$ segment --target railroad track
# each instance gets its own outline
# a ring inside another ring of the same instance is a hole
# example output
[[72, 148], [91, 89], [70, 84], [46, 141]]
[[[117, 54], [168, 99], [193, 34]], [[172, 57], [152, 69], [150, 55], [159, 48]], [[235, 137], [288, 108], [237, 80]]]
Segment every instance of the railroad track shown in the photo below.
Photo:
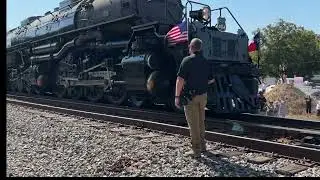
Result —
[[[48, 99], [49, 98], [40, 98], [10, 95], [7, 95], [7, 102], [37, 108], [63, 113], [86, 117], [92, 119], [103, 120], [128, 125], [136, 126], [150, 129], [160, 131], [187, 136], [189, 136], [189, 129], [185, 126], [183, 126], [183, 116], [175, 114], [155, 112], [156, 111], [146, 111], [128, 108], [123, 108], [108, 106], [93, 105], [88, 103], [83, 103], [68, 101]], [[320, 149], [313, 147], [306, 147], [295, 145], [286, 144], [253, 138], [239, 136], [228, 133], [215, 132], [209, 129], [206, 132], [206, 139], [210, 141], [219, 142], [238, 147], [244, 147], [251, 151], [268, 152], [273, 153], [278, 156], [282, 156], [292, 158], [304, 159], [307, 162], [313, 162], [320, 163]], [[209, 119], [207, 122], [207, 127], [211, 123], [219, 124], [216, 122], [209, 122], [213, 119]], [[310, 130], [309, 134], [319, 133], [317, 130]], [[305, 129], [300, 131], [307, 133]]]
[[230, 115], [215, 115], [213, 116], [222, 118], [231, 119], [236, 119], [240, 121], [244, 121], [252, 123], [261, 123], [271, 125], [279, 126], [283, 127], [287, 127], [303, 129], [311, 129], [320, 130], [320, 121], [318, 120], [307, 120], [293, 119], [276, 117], [259, 115], [255, 114], [251, 114], [243, 113], [244, 114]]
[[[232, 120], [239, 123], [243, 122], [255, 124], [259, 124], [276, 126], [300, 129], [307, 129], [320, 130], [320, 121], [316, 120], [304, 120], [284, 118], [265, 116], [253, 114], [248, 114], [248, 113], [229, 115], [231, 114], [213, 114], [208, 111], [207, 115], [212, 118], [219, 119], [223, 121], [228, 120]], [[117, 109], [121, 111], [124, 109], [127, 111], [125, 113], [130, 110], [135, 113], [142, 110], [141, 109], [124, 106], [116, 106], [108, 104], [100, 103], [93, 103], [86, 101], [77, 100], [73, 100], [65, 98], [61, 99], [62, 98], [56, 98], [52, 96], [31, 95], [27, 95], [24, 93], [10, 92], [6, 97], [11, 97], [18, 98], [22, 100], [29, 100], [37, 98], [37, 102], [41, 99], [56, 101], [72, 102], [82, 104], [84, 103], [88, 105], [93, 106], [96, 111], [101, 108], [108, 113], [113, 113], [108, 111], [108, 108], [112, 110]], [[156, 107], [150, 108], [142, 111], [145, 113], [151, 112], [152, 114], [157, 113], [162, 116], [164, 116], [179, 118], [183, 117], [184, 120], [183, 115], [166, 111], [161, 105]]]
[[[312, 146], [312, 145], [300, 142], [306, 137], [309, 141], [314, 139], [320, 139], [320, 131], [318, 131], [318, 127], [320, 127], [320, 121], [307, 121], [304, 123], [301, 121], [286, 119], [279, 120], [271, 118], [274, 121], [259, 121], [249, 117], [246, 119], [235, 120], [235, 118], [226, 119], [221, 117], [216, 118], [212, 115], [206, 118], [206, 122], [207, 130], [223, 133], [226, 133], [265, 140], [272, 140], [276, 141], [285, 137], [291, 139], [300, 140], [298, 141], [288, 141], [293, 144]], [[180, 114], [155, 110], [144, 110], [128, 107], [121, 107], [103, 104], [97, 104], [81, 101], [76, 101], [64, 100], [52, 97], [34, 96], [29, 96], [8, 94], [7, 96], [16, 99], [35, 103], [48, 104], [55, 106], [72, 109], [88, 111], [99, 113], [105, 113], [111, 115], [130, 117], [131, 118], [146, 119], [162, 123], [169, 123], [175, 125], [187, 127], [187, 124], [184, 115]], [[296, 127], [300, 124], [299, 128]]]

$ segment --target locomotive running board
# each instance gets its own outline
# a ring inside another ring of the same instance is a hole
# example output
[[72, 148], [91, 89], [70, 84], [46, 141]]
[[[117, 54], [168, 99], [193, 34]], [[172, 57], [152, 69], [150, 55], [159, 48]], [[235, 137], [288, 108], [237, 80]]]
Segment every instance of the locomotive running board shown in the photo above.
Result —
[[133, 26], [131, 29], [134, 31], [132, 32], [140, 31], [153, 28], [154, 27], [158, 28], [157, 27], [159, 23], [158, 21], [154, 21], [154, 22], [144, 24], [136, 26]]
[[36, 43], [54, 38], [65, 35], [78, 32], [84, 31], [95, 28], [99, 26], [105, 25], [108, 24], [114, 23], [125, 20], [129, 20], [135, 18], [137, 18], [136, 14], [133, 14], [128, 16], [116, 19], [111, 21], [103, 22], [86, 27], [69, 31], [62, 33], [57, 34], [52, 36], [41, 39], [36, 40], [32, 41], [28, 41], [20, 44], [18, 44], [7, 49], [8, 54], [9, 52], [9, 51], [13, 50], [13, 51], [17, 49], [18, 47], [33, 43]]

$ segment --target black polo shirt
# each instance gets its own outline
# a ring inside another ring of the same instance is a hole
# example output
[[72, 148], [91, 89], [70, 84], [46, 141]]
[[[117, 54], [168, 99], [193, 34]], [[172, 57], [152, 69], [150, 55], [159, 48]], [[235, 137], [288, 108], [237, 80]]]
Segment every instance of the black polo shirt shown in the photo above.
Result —
[[201, 53], [196, 53], [196, 54], [185, 57], [181, 63], [179, 70], [177, 75], [185, 80], [185, 88], [189, 90], [195, 90], [196, 94], [200, 95], [206, 93], [208, 88], [208, 80], [212, 80], [213, 78], [211, 71], [211, 67], [209, 63], [203, 56]]

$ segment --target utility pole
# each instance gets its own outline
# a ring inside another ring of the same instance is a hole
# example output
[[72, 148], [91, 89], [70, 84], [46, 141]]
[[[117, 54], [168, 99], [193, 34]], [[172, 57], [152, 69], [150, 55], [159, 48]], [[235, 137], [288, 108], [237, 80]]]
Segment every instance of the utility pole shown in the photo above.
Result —
[[258, 70], [260, 67], [260, 48], [258, 48], [257, 51], [258, 55], [257, 53], [258, 63]]

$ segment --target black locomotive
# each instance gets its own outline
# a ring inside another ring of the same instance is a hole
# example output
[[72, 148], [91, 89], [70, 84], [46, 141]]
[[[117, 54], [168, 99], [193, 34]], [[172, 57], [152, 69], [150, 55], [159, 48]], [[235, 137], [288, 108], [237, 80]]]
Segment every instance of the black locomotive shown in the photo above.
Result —
[[[228, 8], [212, 9], [208, 6], [197, 2], [189, 1], [183, 6], [181, 0], [65, 0], [52, 12], [48, 12], [41, 16], [30, 17], [23, 21], [19, 27], [11, 30], [7, 33], [7, 68], [8, 90], [39, 94], [50, 92], [60, 97], [78, 99], [83, 98], [95, 102], [104, 99], [113, 104], [120, 105], [129, 101], [133, 106], [140, 107], [155, 104], [165, 104], [174, 109], [174, 96], [176, 73], [183, 57], [188, 55], [188, 42], [172, 44], [168, 39], [168, 32], [183, 22], [186, 24], [187, 41], [197, 36], [204, 41], [204, 55], [211, 63], [213, 73], [217, 81], [209, 90], [208, 101], [208, 109], [217, 113], [230, 113], [255, 112], [258, 108], [257, 98], [258, 84], [258, 70], [248, 59], [248, 38], [242, 29], [236, 34], [225, 32], [225, 19], [221, 17], [221, 11], [225, 9], [232, 15]], [[211, 25], [211, 15], [212, 11], [220, 11], [217, 25]], [[204, 8], [193, 10], [194, 5], [200, 5]]]

